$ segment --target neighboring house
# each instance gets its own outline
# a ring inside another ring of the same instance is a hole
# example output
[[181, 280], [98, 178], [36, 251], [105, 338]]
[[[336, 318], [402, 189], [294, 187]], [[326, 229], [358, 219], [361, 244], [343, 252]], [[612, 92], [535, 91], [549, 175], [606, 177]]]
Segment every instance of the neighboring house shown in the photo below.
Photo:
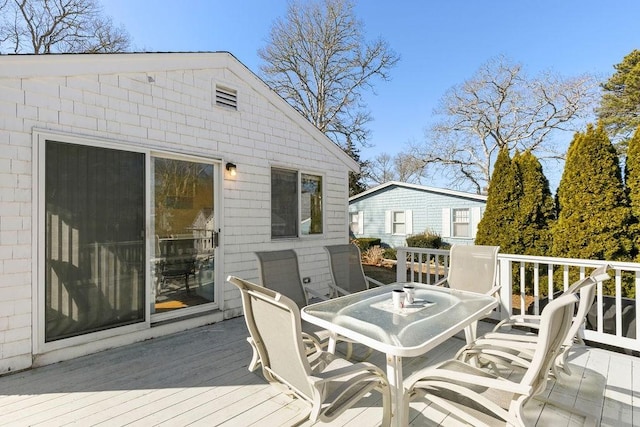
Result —
[[349, 201], [349, 213], [350, 231], [356, 237], [365, 237], [380, 238], [382, 243], [392, 247], [405, 246], [407, 236], [423, 233], [429, 231], [439, 234], [447, 243], [473, 244], [478, 224], [484, 211], [487, 197], [482, 195], [393, 181], [391, 181], [351, 197]]
[[254, 251], [294, 248], [299, 254], [302, 274], [320, 291], [331, 281], [323, 245], [347, 242], [348, 173], [359, 171], [359, 165], [228, 52], [207, 53], [175, 53], [0, 55], [0, 368], [0, 373], [23, 369], [179, 331], [243, 314], [239, 292], [224, 279], [230, 274], [257, 281], [258, 273]]

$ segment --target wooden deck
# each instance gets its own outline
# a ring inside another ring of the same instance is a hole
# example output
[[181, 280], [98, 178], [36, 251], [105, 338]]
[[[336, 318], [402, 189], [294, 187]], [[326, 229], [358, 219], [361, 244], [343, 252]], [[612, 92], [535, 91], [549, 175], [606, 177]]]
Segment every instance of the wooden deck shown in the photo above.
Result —
[[[252, 352], [245, 340], [247, 333], [243, 318], [236, 318], [212, 325], [60, 363], [0, 377], [0, 426], [17, 426], [99, 425], [178, 426], [195, 425], [218, 426], [288, 426], [305, 417], [306, 406], [298, 400], [293, 399], [265, 382], [260, 372], [250, 373], [246, 368]], [[545, 393], [547, 399], [589, 413], [603, 426], [618, 427], [640, 425], [640, 359], [599, 349], [581, 347], [574, 350], [570, 358], [572, 376], [550, 384]], [[527, 416], [531, 426], [578, 426], [584, 424], [584, 418], [534, 400], [527, 408]], [[343, 414], [334, 425], [363, 427], [378, 425], [381, 417], [379, 395], [375, 393], [359, 405]], [[432, 407], [416, 402], [411, 405], [411, 426], [454, 425], [460, 424]], [[406, 361], [405, 373], [425, 364], [436, 362], [453, 354], [463, 343], [462, 338], [453, 338], [423, 357]], [[380, 365], [384, 364], [384, 356], [376, 354], [372, 361]]]

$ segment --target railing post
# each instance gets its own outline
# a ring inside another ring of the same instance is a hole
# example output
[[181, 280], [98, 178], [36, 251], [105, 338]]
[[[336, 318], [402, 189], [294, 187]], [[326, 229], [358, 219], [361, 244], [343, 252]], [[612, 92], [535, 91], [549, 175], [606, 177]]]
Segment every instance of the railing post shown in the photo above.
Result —
[[406, 274], [407, 269], [406, 262], [407, 256], [407, 252], [406, 248], [399, 247], [401, 248], [397, 248], [396, 259], [397, 260], [396, 267], [396, 282], [406, 282], [407, 280]]
[[498, 258], [498, 276], [501, 287], [500, 292], [500, 319], [506, 319], [512, 314], [512, 296], [513, 290], [512, 264], [511, 260]]

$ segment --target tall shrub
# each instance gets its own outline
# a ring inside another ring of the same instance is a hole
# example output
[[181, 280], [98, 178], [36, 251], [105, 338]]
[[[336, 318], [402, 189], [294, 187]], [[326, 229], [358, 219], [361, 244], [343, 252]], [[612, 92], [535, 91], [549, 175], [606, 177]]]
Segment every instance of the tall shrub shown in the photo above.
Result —
[[621, 171], [616, 151], [600, 123], [598, 126], [588, 125], [585, 133], [576, 133], [567, 153], [565, 166], [558, 190], [559, 213], [557, 223], [553, 230], [553, 255], [560, 257], [609, 260], [629, 260], [632, 247], [632, 242], [628, 235], [628, 228], [632, 220], [631, 213], [623, 187]]
[[555, 218], [555, 204], [549, 186], [549, 182], [543, 172], [542, 166], [536, 156], [529, 151], [520, 154], [516, 154], [513, 159], [522, 186], [522, 190], [514, 220], [515, 232], [513, 236], [514, 240], [513, 253], [530, 255], [549, 256], [551, 248], [551, 233], [550, 228]]
[[628, 143], [627, 155], [625, 165], [625, 186], [630, 206], [633, 219], [633, 223], [630, 229], [630, 234], [634, 241], [634, 250], [636, 261], [640, 261], [640, 125], [636, 130], [633, 136]]
[[507, 148], [502, 148], [498, 154], [491, 180], [485, 210], [477, 230], [475, 243], [479, 245], [499, 245], [503, 253], [511, 253], [515, 247], [513, 237], [516, 230], [516, 219], [519, 201], [522, 195], [522, 185], [516, 168], [511, 159]]

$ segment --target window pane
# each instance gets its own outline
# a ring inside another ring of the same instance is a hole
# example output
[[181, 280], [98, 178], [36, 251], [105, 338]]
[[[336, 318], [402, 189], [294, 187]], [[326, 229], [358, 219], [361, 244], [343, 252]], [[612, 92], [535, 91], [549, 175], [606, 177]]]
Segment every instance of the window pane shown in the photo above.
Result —
[[405, 229], [406, 231], [405, 224], [405, 212], [403, 211], [395, 211], [397, 212], [393, 212], [393, 226], [392, 233], [395, 234], [406, 234]]
[[453, 214], [453, 220], [454, 224], [453, 229], [453, 237], [470, 237], [469, 214], [469, 209], [454, 209]]
[[405, 224], [403, 223], [397, 223], [399, 224], [394, 224], [393, 230], [393, 234], [405, 234]]
[[359, 230], [359, 214], [357, 213], [350, 213], [350, 229], [353, 234], [357, 234]]
[[303, 235], [316, 234], [321, 234], [323, 230], [322, 197], [322, 177], [313, 175], [301, 174], [301, 232]]
[[145, 263], [145, 217], [144, 154], [48, 141], [46, 145], [45, 194], [45, 320], [46, 324], [45, 341], [51, 341], [132, 323], [144, 321]]
[[297, 182], [297, 172], [293, 171], [277, 169], [272, 169], [271, 176], [271, 232], [272, 238], [297, 237], [298, 211]]
[[468, 237], [470, 236], [469, 231], [469, 224], [461, 223], [454, 223], [453, 232], [454, 230], [454, 237]]

